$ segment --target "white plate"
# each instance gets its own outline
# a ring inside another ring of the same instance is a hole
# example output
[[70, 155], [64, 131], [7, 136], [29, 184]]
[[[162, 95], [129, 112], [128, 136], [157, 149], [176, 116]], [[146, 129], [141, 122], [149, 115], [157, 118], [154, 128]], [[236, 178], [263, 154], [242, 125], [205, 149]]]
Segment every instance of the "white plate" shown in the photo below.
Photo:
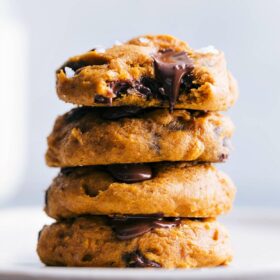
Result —
[[232, 214], [220, 219], [228, 228], [231, 234], [236, 257], [230, 266], [217, 268], [189, 270], [137, 269], [69, 268], [62, 268], [44, 267], [39, 261], [35, 251], [36, 250], [37, 234], [43, 225], [52, 221], [44, 215], [41, 209], [35, 208], [15, 208], [15, 209], [0, 210], [0, 280], [5, 279], [11, 280], [26, 279], [66, 279], [70, 280], [79, 279], [98, 279], [102, 280], [117, 279], [123, 280], [134, 279], [216, 279], [255, 279], [280, 279], [280, 210], [246, 209], [241, 209], [235, 210]]

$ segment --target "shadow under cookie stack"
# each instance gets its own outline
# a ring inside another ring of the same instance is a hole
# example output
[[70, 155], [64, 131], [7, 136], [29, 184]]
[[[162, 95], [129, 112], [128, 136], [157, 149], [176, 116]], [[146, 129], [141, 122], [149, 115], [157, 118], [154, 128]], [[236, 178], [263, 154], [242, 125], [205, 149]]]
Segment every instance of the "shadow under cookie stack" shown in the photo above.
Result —
[[53, 130], [48, 138], [47, 165], [62, 168], [47, 191], [45, 212], [57, 222], [43, 228], [39, 235], [37, 251], [42, 262], [51, 266], [117, 267], [187, 268], [206, 267], [228, 264], [233, 257], [228, 232], [216, 219], [218, 215], [226, 213], [231, 209], [235, 193], [235, 187], [229, 178], [211, 163], [226, 161], [229, 154], [233, 125], [230, 119], [217, 111], [226, 111], [236, 101], [238, 93], [235, 80], [227, 69], [223, 53], [211, 47], [193, 50], [183, 41], [168, 35], [148, 36], [136, 37], [124, 44], [118, 44], [107, 50], [94, 49], [84, 54], [69, 59], [57, 72], [57, 92], [60, 99], [80, 106], [57, 118]]

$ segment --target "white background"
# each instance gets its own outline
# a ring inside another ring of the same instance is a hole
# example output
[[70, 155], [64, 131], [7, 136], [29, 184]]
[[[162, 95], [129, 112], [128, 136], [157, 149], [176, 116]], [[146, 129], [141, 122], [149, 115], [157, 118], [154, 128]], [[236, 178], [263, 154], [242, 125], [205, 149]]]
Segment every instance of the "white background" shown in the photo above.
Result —
[[[57, 171], [46, 167], [44, 161], [46, 146], [45, 138], [51, 130], [55, 117], [69, 109], [72, 105], [66, 105], [56, 97], [54, 71], [70, 56], [92, 49], [96, 45], [110, 46], [116, 40], [123, 41], [138, 35], [148, 33], [168, 33], [185, 40], [195, 49], [212, 44], [225, 52], [230, 69], [239, 81], [240, 93], [239, 101], [229, 113], [236, 125], [236, 132], [233, 140], [235, 148], [228, 162], [219, 166], [230, 174], [239, 189], [236, 204], [276, 206], [280, 201], [280, 131], [280, 94], [279, 89], [280, 73], [279, 69], [280, 61], [280, 1], [266, 0], [259, 1], [247, 0], [141, 0], [105, 0], [101, 1], [89, 0], [50, 0], [46, 1], [30, 0], [21, 1], [11, 0], [12, 6], [11, 14], [26, 30], [28, 42], [26, 80], [27, 89], [25, 93], [26, 107], [26, 142], [24, 148], [26, 155], [23, 170], [18, 170], [24, 174], [19, 181], [19, 193], [5, 204], [37, 204], [42, 203], [44, 191]], [[2, 165], [1, 174], [6, 174], [5, 164]], [[17, 114], [19, 110], [12, 110], [10, 114]], [[0, 156], [0, 160], [4, 164], [6, 159]], [[0, 9], [4, 1], [0, 0]], [[5, 118], [9, 123], [9, 114]], [[11, 52], [6, 56], [13, 56]]]

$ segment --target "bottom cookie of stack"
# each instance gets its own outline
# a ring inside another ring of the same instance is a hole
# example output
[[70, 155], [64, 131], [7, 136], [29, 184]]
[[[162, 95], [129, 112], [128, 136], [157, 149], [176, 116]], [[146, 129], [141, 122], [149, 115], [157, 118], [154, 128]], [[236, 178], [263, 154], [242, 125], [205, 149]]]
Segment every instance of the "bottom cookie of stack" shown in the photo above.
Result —
[[140, 267], [187, 268], [208, 267], [226, 264], [232, 260], [232, 252], [228, 234], [224, 227], [214, 219], [164, 218], [160, 214], [148, 216], [86, 216], [60, 221], [43, 228], [39, 235], [37, 251], [42, 262], [48, 265], [55, 266], [113, 267]]

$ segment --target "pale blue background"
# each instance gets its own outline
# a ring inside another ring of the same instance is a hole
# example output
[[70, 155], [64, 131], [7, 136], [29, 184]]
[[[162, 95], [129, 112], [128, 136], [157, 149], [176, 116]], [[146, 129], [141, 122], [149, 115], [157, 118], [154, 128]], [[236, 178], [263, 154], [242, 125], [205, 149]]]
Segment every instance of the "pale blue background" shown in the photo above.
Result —
[[97, 44], [109, 46], [116, 40], [123, 41], [140, 34], [151, 33], [169, 33], [187, 41], [196, 49], [211, 44], [225, 51], [229, 67], [238, 80], [241, 94], [239, 101], [229, 112], [237, 127], [234, 139], [235, 150], [227, 163], [219, 166], [230, 174], [238, 187], [237, 205], [278, 205], [280, 201], [280, 144], [279, 140], [280, 102], [279, 84], [280, 46], [280, 1], [227, 0], [139, 0], [105, 0], [101, 1], [87, 0], [50, 0], [46, 1], [30, 0], [21, 1], [12, 0], [14, 14], [26, 27], [29, 39], [27, 84], [28, 90], [28, 124], [27, 154], [24, 175], [18, 195], [7, 204], [42, 204], [44, 190], [49, 184], [57, 171], [46, 167], [44, 163], [44, 155], [46, 144], [45, 138], [51, 130], [55, 116], [70, 108], [57, 99], [55, 92], [54, 70], [68, 57], [90, 49]]

